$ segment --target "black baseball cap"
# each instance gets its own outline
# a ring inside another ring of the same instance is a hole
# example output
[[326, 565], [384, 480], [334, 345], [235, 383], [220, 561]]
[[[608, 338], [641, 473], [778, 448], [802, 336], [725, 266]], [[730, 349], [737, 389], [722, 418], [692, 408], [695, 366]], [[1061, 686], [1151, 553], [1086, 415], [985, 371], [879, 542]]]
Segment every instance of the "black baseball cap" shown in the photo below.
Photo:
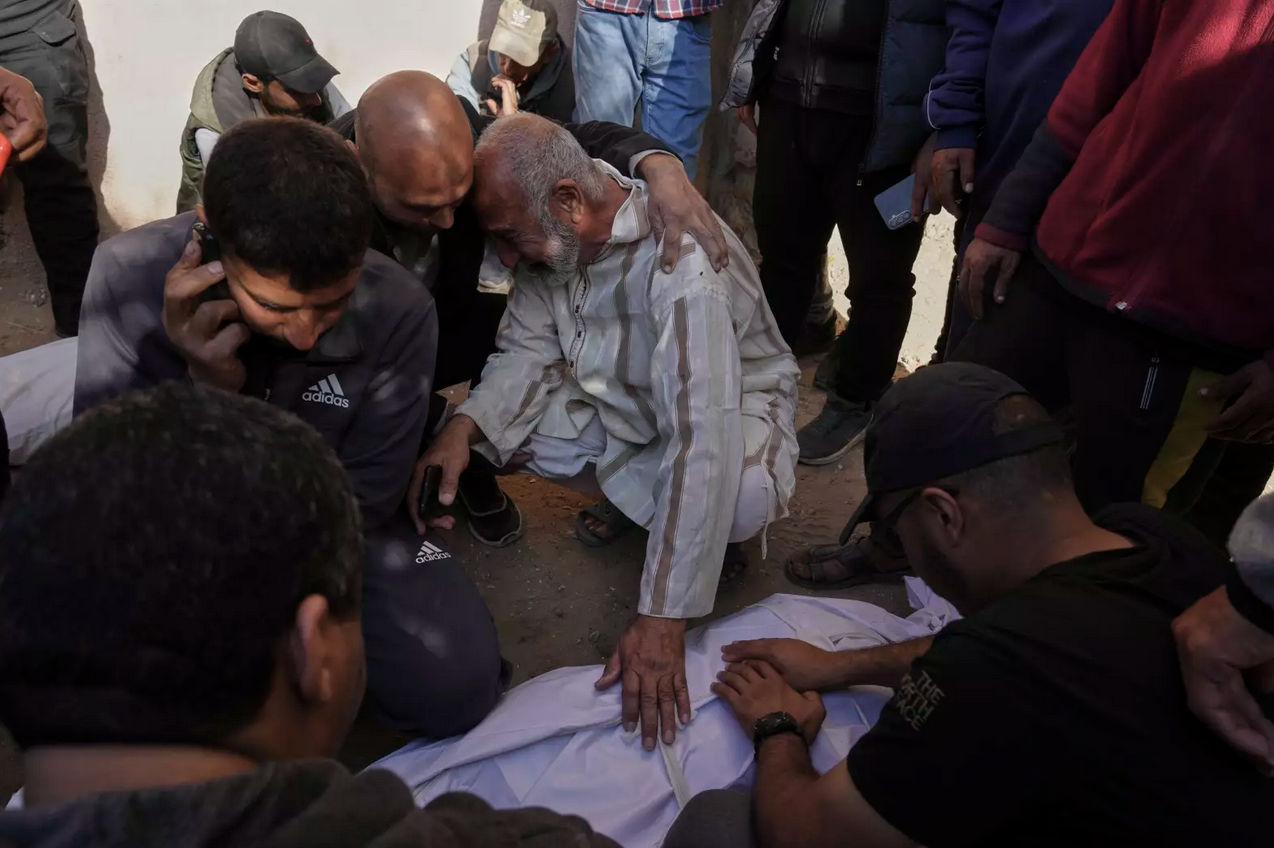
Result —
[[234, 44], [235, 57], [241, 71], [266, 80], [276, 80], [291, 90], [303, 94], [319, 93], [340, 72], [318, 54], [307, 32], [298, 21], [287, 15], [271, 11], [259, 11], [247, 17], [237, 29]]
[[879, 401], [866, 434], [864, 454], [868, 493], [842, 534], [842, 544], [847, 544], [855, 526], [878, 517], [875, 507], [880, 495], [917, 488], [1010, 456], [1021, 455], [1064, 440], [1062, 427], [1050, 421], [1007, 432], [995, 433], [996, 406], [1006, 398], [1027, 393], [1024, 388], [998, 371], [972, 363], [947, 363], [925, 367], [893, 385]]

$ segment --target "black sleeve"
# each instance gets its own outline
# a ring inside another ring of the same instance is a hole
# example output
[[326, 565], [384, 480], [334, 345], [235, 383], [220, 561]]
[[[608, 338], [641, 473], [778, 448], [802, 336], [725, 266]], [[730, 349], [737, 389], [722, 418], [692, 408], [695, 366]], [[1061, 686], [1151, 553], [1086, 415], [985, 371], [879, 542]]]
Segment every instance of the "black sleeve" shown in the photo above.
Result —
[[[1005, 178], [979, 228], [978, 236], [983, 237], [982, 226], [1024, 239], [1031, 235], [1042, 217], [1051, 196], [1071, 170], [1074, 160], [1045, 122], [1041, 124], [1012, 172]], [[999, 242], [993, 236], [990, 241]]]
[[1231, 574], [1226, 585], [1226, 592], [1231, 604], [1237, 612], [1254, 625], [1274, 636], [1274, 610], [1267, 601], [1257, 595], [1236, 568]]
[[591, 158], [602, 159], [625, 176], [634, 177], [630, 170], [631, 159], [642, 152], [654, 150], [674, 155], [669, 147], [654, 137], [640, 131], [613, 123], [596, 121], [580, 124], [571, 123], [563, 125], [576, 139]]
[[979, 634], [964, 631], [958, 623], [937, 637], [932, 648], [916, 661], [873, 729], [850, 750], [848, 766], [853, 783], [872, 808], [893, 826], [923, 845], [978, 846], [1004, 825], [1022, 818], [1046, 798], [1046, 778], [1054, 761], [1049, 744], [1054, 735], [1046, 725], [1052, 705], [1017, 661], [1004, 657]]

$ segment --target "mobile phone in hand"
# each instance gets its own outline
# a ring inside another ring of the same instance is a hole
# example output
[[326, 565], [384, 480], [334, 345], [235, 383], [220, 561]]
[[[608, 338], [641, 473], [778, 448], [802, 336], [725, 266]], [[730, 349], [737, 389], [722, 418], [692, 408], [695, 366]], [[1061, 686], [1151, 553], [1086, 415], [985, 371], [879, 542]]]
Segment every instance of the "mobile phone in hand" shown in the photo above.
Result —
[[[898, 230], [914, 221], [911, 211], [912, 196], [915, 184], [915, 174], [911, 174], [905, 179], [876, 196], [874, 203], [886, 224], [889, 230]], [[928, 197], [925, 202], [928, 206]]]
[[[201, 249], [201, 266], [221, 259], [221, 252], [220, 247], [214, 236], [202, 222], [196, 222], [193, 226], [193, 230], [197, 233]], [[223, 279], [201, 292], [195, 299], [200, 304], [207, 302], [232, 299], [229, 288], [228, 283]]]
[[439, 502], [439, 496], [443, 473], [442, 466], [433, 465], [426, 468], [418, 506], [421, 519], [426, 520], [434, 519], [446, 514], [446, 507]]

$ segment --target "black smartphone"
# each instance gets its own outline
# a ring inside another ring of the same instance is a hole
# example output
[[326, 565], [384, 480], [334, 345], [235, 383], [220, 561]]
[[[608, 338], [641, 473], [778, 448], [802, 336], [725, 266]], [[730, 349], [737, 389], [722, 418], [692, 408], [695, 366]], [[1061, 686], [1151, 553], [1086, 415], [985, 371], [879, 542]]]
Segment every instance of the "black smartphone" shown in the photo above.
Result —
[[433, 465], [426, 468], [423, 484], [418, 505], [420, 517], [425, 520], [436, 518], [446, 513], [446, 508], [439, 501], [439, 494], [443, 473], [442, 466]]
[[[220, 247], [215, 238], [205, 225], [201, 222], [197, 222], [192, 226], [198, 236], [201, 249], [201, 266], [221, 259]], [[196, 299], [199, 304], [207, 302], [232, 299], [227, 282], [223, 279], [201, 292]]]

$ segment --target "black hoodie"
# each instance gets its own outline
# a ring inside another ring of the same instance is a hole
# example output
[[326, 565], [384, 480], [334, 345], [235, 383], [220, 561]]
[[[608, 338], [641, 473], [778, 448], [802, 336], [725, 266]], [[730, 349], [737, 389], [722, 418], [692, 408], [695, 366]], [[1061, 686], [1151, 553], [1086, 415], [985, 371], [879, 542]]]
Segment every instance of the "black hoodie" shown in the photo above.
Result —
[[269, 765], [247, 775], [194, 785], [96, 795], [63, 806], [0, 812], [0, 848], [213, 848], [218, 845], [239, 848], [489, 848], [619, 848], [612, 840], [593, 832], [585, 821], [540, 809], [497, 811], [473, 795], [451, 794], [440, 797], [423, 810], [416, 807], [410, 790], [395, 774], [372, 769], [352, 777], [340, 764], [329, 761], [301, 761]]

